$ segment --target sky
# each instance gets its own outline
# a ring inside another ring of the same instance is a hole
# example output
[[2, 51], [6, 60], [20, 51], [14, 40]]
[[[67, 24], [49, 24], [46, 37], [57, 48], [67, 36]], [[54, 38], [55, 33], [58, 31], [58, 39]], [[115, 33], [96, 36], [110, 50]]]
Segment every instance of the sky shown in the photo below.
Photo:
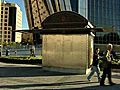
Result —
[[20, 6], [20, 8], [22, 12], [22, 18], [23, 16], [22, 21], [22, 29], [28, 29], [28, 24], [25, 10], [24, 4], [24, 0], [5, 0], [6, 2], [10, 2], [15, 3]]

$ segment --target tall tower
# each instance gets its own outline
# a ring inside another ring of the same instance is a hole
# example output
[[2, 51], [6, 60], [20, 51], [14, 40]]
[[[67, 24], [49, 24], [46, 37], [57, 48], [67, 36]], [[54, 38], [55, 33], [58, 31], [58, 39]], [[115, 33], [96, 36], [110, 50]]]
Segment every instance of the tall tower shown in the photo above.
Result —
[[21, 11], [19, 6], [17, 4], [11, 3], [1, 2], [0, 6], [1, 8], [0, 13], [1, 11], [0, 18], [0, 22], [1, 20], [0, 25], [0, 41], [5, 42], [12, 42], [10, 41], [17, 42], [21, 42], [21, 33], [17, 33], [9, 31], [11, 30], [17, 30], [15, 29], [20, 30], [22, 29], [22, 11]]
[[45, 19], [47, 17], [52, 14], [56, 12], [64, 11], [68, 10], [66, 11], [72, 11], [70, 0], [24, 0], [26, 11], [28, 20], [29, 26], [30, 29], [37, 28], [41, 28], [41, 24]]
[[51, 12], [49, 12], [47, 7], [46, 6], [47, 3], [46, 0], [24, 0], [25, 4], [26, 11], [28, 20], [29, 28], [32, 29], [37, 28], [41, 28], [41, 24], [44, 19], [51, 14], [49, 13]]
[[[103, 27], [108, 33], [112, 31], [114, 31], [118, 33], [116, 34], [111, 34], [111, 36], [110, 37], [106, 37], [107, 33], [99, 33], [101, 32], [96, 33], [95, 42], [95, 43], [99, 44], [103, 44], [108, 43], [107, 41], [108, 41], [107, 39], [114, 44], [118, 44], [119, 36], [118, 38], [118, 34], [120, 37], [120, 17], [119, 19], [120, 13], [120, 0], [70, 0], [71, 2], [72, 11], [74, 11], [78, 13], [88, 19], [91, 23], [97, 27]], [[120, 45], [120, 40], [119, 43]], [[106, 39], [106, 42], [105, 40]]]
[[[119, 13], [120, 9], [120, 0], [88, 0], [88, 18], [92, 23], [98, 27], [102, 27], [106, 29], [107, 32], [108, 30], [108, 33], [110, 33], [110, 31], [114, 31], [118, 33], [116, 34], [112, 34], [102, 33], [96, 33], [97, 38], [96, 36], [95, 40], [96, 41], [95, 43], [101, 44], [105, 44], [106, 42], [109, 43], [118, 44], [120, 44], [119, 35], [120, 37], [119, 33], [120, 34], [120, 11]], [[110, 36], [105, 36], [108, 35]], [[110, 41], [108, 42], [107, 41]]]

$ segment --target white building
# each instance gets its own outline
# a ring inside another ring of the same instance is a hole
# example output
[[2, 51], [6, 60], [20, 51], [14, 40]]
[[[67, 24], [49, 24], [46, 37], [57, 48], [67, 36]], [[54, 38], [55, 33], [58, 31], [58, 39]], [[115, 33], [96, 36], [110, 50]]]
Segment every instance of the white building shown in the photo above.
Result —
[[11, 3], [1, 2], [0, 5], [1, 9], [0, 10], [1, 15], [0, 13], [0, 41], [5, 42], [21, 42], [21, 33], [18, 33], [17, 31], [17, 33], [9, 31], [12, 30], [21, 30], [22, 28], [22, 11], [21, 11], [19, 6], [17, 4]]

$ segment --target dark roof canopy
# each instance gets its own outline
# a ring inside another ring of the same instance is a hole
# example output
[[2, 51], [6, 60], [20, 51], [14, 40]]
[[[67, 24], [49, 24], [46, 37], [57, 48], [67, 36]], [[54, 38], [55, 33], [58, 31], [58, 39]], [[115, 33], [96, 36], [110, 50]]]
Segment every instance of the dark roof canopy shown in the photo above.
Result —
[[42, 27], [43, 29], [48, 28], [83, 28], [88, 24], [88, 20], [79, 14], [75, 13], [76, 12], [66, 11], [60, 11], [62, 12], [58, 12], [51, 15], [46, 18], [42, 23]]

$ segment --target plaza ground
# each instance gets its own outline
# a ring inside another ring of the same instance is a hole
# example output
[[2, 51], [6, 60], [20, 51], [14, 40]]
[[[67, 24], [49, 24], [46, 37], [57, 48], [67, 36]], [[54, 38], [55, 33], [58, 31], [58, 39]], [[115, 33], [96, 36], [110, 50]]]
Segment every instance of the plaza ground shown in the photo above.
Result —
[[106, 78], [106, 86], [99, 86], [99, 82], [98, 84], [96, 76], [93, 77], [91, 82], [88, 82], [86, 79], [86, 75], [79, 75], [65, 74], [56, 72], [46, 71], [42, 69], [41, 65], [34, 65], [18, 64], [14, 64], [0, 63], [0, 90], [34, 90], [57, 90], [76, 90], [74, 89], [79, 90], [120, 90], [120, 70], [113, 70], [112, 75], [112, 80], [117, 84], [113, 86], [109, 86], [109, 85]]

